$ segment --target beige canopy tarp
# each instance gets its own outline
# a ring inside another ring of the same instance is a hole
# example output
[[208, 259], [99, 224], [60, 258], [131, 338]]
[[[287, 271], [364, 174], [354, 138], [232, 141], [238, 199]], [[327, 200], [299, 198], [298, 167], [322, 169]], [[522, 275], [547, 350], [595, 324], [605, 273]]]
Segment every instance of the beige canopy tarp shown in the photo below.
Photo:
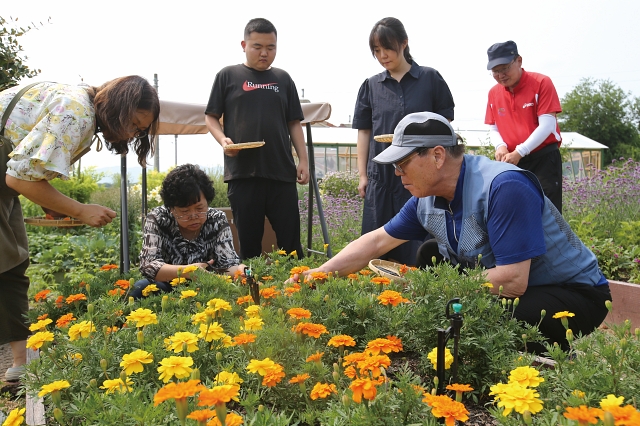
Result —
[[[161, 100], [160, 103], [161, 108], [160, 113], [158, 135], [175, 135], [204, 134], [208, 133], [205, 123], [205, 117], [204, 112], [207, 106], [203, 104], [192, 104]], [[325, 121], [331, 116], [331, 107], [329, 103], [301, 103], [304, 117], [302, 124], [313, 124]]]

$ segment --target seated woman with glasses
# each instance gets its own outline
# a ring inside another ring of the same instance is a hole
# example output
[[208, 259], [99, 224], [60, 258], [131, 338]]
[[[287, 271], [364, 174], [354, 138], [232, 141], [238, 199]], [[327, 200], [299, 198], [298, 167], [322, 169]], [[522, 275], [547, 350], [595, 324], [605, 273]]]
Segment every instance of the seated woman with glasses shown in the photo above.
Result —
[[186, 164], [177, 167], [168, 173], [162, 184], [160, 195], [165, 204], [152, 210], [147, 216], [143, 232], [143, 244], [140, 256], [140, 271], [146, 279], [136, 282], [130, 294], [135, 298], [143, 297], [143, 290], [150, 284], [154, 284], [161, 290], [167, 292], [172, 290], [171, 281], [176, 278], [190, 278], [191, 274], [181, 272], [188, 266], [194, 266], [210, 271], [232, 275], [238, 271], [244, 271], [244, 267], [234, 249], [232, 233], [224, 213], [208, 206], [215, 194], [212, 181], [199, 167], [191, 164]]

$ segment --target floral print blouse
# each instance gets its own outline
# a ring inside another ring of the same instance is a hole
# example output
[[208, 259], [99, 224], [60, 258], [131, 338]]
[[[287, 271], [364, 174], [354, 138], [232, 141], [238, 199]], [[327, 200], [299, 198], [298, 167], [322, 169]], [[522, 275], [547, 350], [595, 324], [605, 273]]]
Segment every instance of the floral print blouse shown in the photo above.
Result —
[[[12, 140], [16, 147], [10, 155], [10, 159], [7, 164], [7, 174], [19, 179], [28, 181], [49, 180], [56, 178], [68, 179], [70, 172], [72, 158], [90, 146], [95, 132], [95, 114], [94, 107], [85, 89], [81, 86], [44, 82], [29, 89], [20, 99], [12, 111], [5, 127], [5, 136]], [[20, 88], [20, 87], [13, 87], [0, 92], [0, 117]]]
[[225, 214], [220, 210], [209, 208], [206, 220], [202, 227], [198, 236], [193, 240], [185, 239], [180, 232], [177, 222], [166, 206], [160, 206], [148, 213], [143, 232], [143, 244], [140, 256], [140, 272], [148, 279], [153, 281], [161, 267], [165, 264], [178, 265], [186, 265], [194, 263], [204, 263], [214, 259], [213, 267], [223, 269], [240, 264], [240, 260], [233, 246], [233, 236]]

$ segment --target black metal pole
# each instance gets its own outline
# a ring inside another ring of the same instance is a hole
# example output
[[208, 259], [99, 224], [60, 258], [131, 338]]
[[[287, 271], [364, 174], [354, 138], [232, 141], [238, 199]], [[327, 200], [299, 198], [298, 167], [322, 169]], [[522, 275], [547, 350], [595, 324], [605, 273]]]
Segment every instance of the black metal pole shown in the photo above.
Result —
[[147, 205], [147, 170], [146, 164], [142, 167], [141, 182], [141, 200], [142, 198], [141, 205], [142, 209], [141, 220], [142, 226], [144, 229], [144, 223], [146, 218], [148, 206]]
[[332, 252], [327, 228], [322, 205], [322, 199], [321, 199], [315, 171], [315, 161], [310, 122], [306, 123], [307, 137], [309, 170], [310, 176], [309, 200], [308, 229], [308, 251], [311, 251], [312, 236], [313, 200], [313, 192], [315, 192], [318, 211], [324, 242], [327, 246], [326, 254], [330, 259], [332, 256]]
[[120, 211], [121, 233], [120, 244], [121, 248], [120, 271], [122, 273], [128, 273], [130, 269], [129, 254], [129, 229], [128, 216], [127, 193], [128, 190], [127, 185], [127, 163], [126, 154], [121, 154], [121, 207]]

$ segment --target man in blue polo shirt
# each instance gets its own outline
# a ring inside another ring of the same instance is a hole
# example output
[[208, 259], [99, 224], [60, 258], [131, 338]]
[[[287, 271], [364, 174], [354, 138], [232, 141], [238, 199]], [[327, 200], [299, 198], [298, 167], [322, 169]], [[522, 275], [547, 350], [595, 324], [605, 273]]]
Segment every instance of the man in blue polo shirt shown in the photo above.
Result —
[[[611, 299], [608, 283], [599, 268], [595, 255], [577, 238], [559, 212], [544, 195], [539, 182], [534, 174], [504, 162], [495, 162], [484, 157], [464, 154], [464, 147], [446, 119], [438, 114], [423, 112], [407, 115], [395, 129], [392, 145], [373, 160], [380, 163], [393, 165], [404, 186], [413, 196], [396, 216], [383, 227], [364, 235], [351, 243], [336, 256], [310, 273], [315, 271], [336, 272], [343, 276], [361, 269], [371, 260], [410, 239], [432, 238], [422, 249], [423, 267], [429, 264], [432, 254], [467, 269], [479, 266], [486, 268], [486, 279], [493, 284], [492, 292], [508, 298], [520, 297], [520, 302], [514, 312], [515, 318], [530, 324], [539, 324], [541, 310], [545, 309], [548, 314], [538, 326], [550, 343], [557, 342], [566, 350], [568, 346], [563, 325], [551, 316], [556, 312], [569, 311], [576, 315], [569, 319], [569, 326], [575, 334], [588, 334], [600, 325], [607, 313], [605, 301]], [[543, 353], [542, 345], [530, 349]]]

